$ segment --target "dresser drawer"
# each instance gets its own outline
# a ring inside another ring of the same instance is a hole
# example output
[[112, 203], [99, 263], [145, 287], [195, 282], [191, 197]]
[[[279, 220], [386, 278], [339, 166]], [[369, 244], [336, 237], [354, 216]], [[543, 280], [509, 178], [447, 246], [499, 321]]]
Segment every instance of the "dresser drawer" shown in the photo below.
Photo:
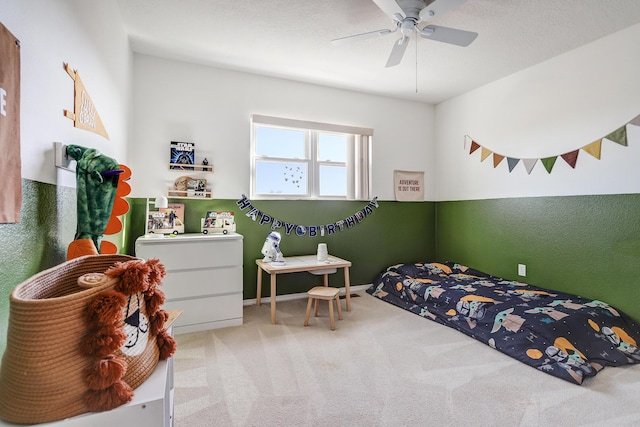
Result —
[[207, 296], [231, 293], [242, 293], [243, 275], [241, 266], [227, 267], [188, 270], [174, 271], [168, 271], [161, 287], [169, 300]]
[[183, 312], [177, 319], [174, 325], [177, 333], [180, 332], [180, 327], [216, 322], [231, 319], [241, 319], [243, 315], [242, 297], [241, 293], [221, 296], [201, 298], [190, 300], [169, 301], [164, 304], [164, 308], [168, 310], [177, 309], [183, 310]]
[[137, 246], [136, 255], [141, 258], [158, 258], [164, 265], [167, 270], [181, 270], [208, 267], [217, 267], [242, 264], [242, 240], [224, 240], [216, 241], [215, 244], [207, 240], [185, 242], [179, 241], [172, 241], [168, 237], [165, 242], [142, 246]]

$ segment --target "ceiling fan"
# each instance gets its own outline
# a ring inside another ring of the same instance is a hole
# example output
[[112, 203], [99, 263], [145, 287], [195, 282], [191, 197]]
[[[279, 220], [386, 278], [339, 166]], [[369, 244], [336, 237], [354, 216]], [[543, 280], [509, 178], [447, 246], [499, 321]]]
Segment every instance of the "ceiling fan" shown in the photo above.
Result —
[[408, 45], [411, 34], [415, 31], [423, 38], [465, 47], [475, 40], [478, 33], [434, 25], [427, 25], [421, 28], [417, 25], [423, 22], [428, 22], [439, 17], [466, 2], [468, 0], [372, 0], [380, 9], [392, 18], [396, 25], [395, 29], [384, 29], [353, 35], [332, 40], [332, 44], [339, 44], [343, 42], [373, 38], [393, 33], [400, 30], [401, 36], [394, 44], [385, 66], [387, 68], [398, 65], [401, 61]]

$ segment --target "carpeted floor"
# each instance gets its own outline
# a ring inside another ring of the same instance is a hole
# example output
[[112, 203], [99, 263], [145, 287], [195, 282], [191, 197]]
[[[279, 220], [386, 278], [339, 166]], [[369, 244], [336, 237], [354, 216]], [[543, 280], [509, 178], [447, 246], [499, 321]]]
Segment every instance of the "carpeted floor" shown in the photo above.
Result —
[[303, 326], [306, 303], [304, 299], [278, 302], [278, 325], [271, 325], [269, 304], [245, 307], [243, 326], [177, 335], [178, 350], [174, 357], [175, 375], [175, 427], [218, 426], [541, 426], [640, 426], [640, 365], [606, 369], [580, 387], [533, 369], [463, 334], [388, 304], [361, 291], [352, 300], [352, 310], [344, 313], [344, 320], [336, 322], [336, 331], [330, 331], [327, 304], [321, 304], [320, 317], [311, 319], [309, 328]]

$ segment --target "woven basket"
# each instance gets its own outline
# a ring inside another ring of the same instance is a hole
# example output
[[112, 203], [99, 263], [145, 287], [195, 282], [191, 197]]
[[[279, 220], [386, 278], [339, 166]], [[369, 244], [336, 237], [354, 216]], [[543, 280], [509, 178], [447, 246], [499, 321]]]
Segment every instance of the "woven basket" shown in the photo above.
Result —
[[[16, 287], [11, 293], [6, 350], [0, 368], [0, 418], [17, 423], [37, 423], [57, 420], [89, 412], [84, 396], [88, 388], [83, 374], [97, 358], [84, 355], [80, 347], [88, 332], [86, 308], [88, 303], [105, 291], [111, 290], [118, 284], [118, 279], [105, 277], [88, 288], [81, 287], [78, 283], [79, 277], [91, 273], [102, 273], [117, 263], [137, 259], [123, 255], [92, 255], [74, 259], [37, 274]], [[145, 351], [135, 357], [124, 356], [128, 364], [126, 374], [122, 379], [133, 388], [141, 384], [152, 372], [158, 361], [158, 351], [154, 337], [149, 339]], [[123, 357], [119, 350], [113, 356]]]

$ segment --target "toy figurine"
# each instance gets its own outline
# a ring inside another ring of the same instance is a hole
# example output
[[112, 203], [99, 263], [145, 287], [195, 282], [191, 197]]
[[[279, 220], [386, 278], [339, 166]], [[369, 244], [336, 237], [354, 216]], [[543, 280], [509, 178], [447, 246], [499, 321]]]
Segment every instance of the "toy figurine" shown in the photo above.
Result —
[[264, 244], [261, 251], [264, 256], [263, 262], [268, 262], [274, 264], [285, 264], [283, 253], [280, 251], [279, 244], [281, 240], [281, 236], [279, 232], [271, 231], [267, 236]]

